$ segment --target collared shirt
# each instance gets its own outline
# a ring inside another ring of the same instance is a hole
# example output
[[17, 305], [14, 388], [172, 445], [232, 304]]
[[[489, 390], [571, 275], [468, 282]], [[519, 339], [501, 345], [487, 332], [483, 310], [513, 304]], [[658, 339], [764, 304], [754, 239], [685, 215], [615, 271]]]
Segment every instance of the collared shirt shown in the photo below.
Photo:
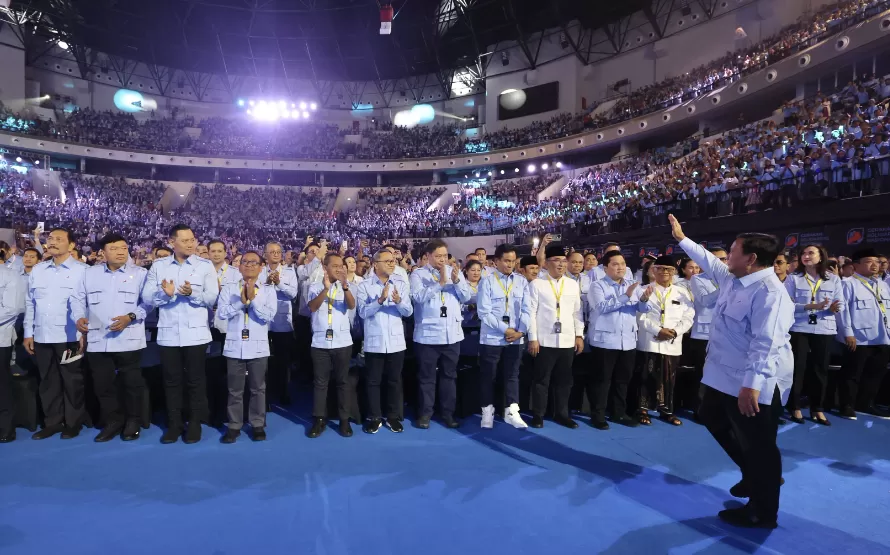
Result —
[[429, 265], [416, 269], [412, 274], [410, 280], [411, 297], [414, 304], [415, 322], [414, 341], [421, 344], [438, 345], [454, 344], [464, 340], [461, 305], [471, 300], [471, 292], [467, 280], [462, 278], [456, 284], [451, 281], [451, 266], [445, 266], [446, 278], [446, 285], [440, 285], [438, 271]]
[[[833, 274], [827, 273], [828, 280], [814, 279], [807, 275], [793, 273], [787, 275], [784, 285], [794, 304], [795, 312], [795, 321], [790, 331], [795, 332], [822, 335], [837, 335], [837, 316], [829, 309], [832, 303], [839, 300], [840, 312], [846, 310], [846, 304], [840, 278]], [[830, 305], [822, 310], [806, 310], [805, 305], [822, 302], [827, 299]], [[816, 316], [815, 324], [810, 323], [811, 314]]]
[[702, 383], [729, 395], [737, 396], [742, 387], [759, 390], [759, 404], [769, 405], [778, 386], [782, 404], [787, 402], [793, 376], [793, 359], [789, 332], [794, 320], [794, 309], [790, 298], [771, 267], [738, 279], [733, 276], [725, 265], [706, 249], [687, 237], [679, 245], [719, 286], [719, 294], [715, 307]]
[[0, 347], [12, 347], [16, 340], [15, 325], [25, 310], [26, 285], [15, 270], [0, 265]]
[[[122, 266], [113, 272], [103, 263], [86, 268], [82, 284], [82, 294], [86, 296], [89, 331], [87, 335], [87, 352], [128, 352], [146, 348], [145, 321], [147, 311], [151, 308], [140, 299], [148, 272], [142, 268], [130, 265]], [[109, 330], [114, 317], [127, 315], [131, 313], [135, 314], [137, 318], [122, 330], [116, 332]]]
[[[293, 306], [293, 300], [297, 298], [299, 290], [299, 282], [295, 271], [291, 268], [280, 264], [277, 268], [279, 275], [279, 283], [276, 285], [272, 285], [276, 293], [277, 303], [277, 311], [270, 325], [271, 332], [289, 332], [293, 331], [293, 320], [292, 316]], [[268, 265], [263, 267], [258, 279], [263, 283], [266, 283], [268, 276], [271, 272]]]
[[649, 311], [648, 304], [640, 300], [644, 286], [637, 284], [630, 297], [626, 293], [633, 282], [626, 279], [617, 282], [607, 276], [592, 284], [588, 294], [589, 315], [588, 341], [592, 347], [607, 349], [627, 351], [636, 349], [638, 328], [637, 313]]
[[[215, 269], [210, 262], [193, 254], [182, 263], [177, 262], [173, 255], [154, 262], [148, 273], [143, 291], [143, 301], [158, 308], [159, 319], [157, 341], [159, 346], [172, 347], [192, 346], [209, 343], [211, 339], [207, 309], [215, 305], [219, 292]], [[174, 283], [174, 295], [168, 296], [163, 290], [161, 282], [165, 279]], [[179, 295], [178, 290], [187, 280], [190, 284], [193, 292], [188, 296]]]
[[[344, 292], [341, 284], [337, 282], [328, 289], [326, 298], [319, 309], [311, 314], [311, 322], [312, 336], [311, 347], [325, 349], [335, 349], [353, 345], [351, 329]], [[308, 292], [310, 302], [325, 290], [323, 282], [311, 283]], [[332, 341], [327, 339], [329, 328], [333, 333]]]
[[34, 266], [30, 275], [26, 298], [24, 326], [24, 338], [33, 338], [35, 342], [44, 344], [72, 342], [79, 340], [80, 334], [76, 329], [76, 321], [86, 316], [86, 300], [82, 293], [81, 283], [87, 266], [69, 256], [65, 261], [58, 265], [52, 260], [42, 262]]
[[[605, 268], [604, 266], [600, 264], [591, 269], [588, 273], [591, 283], [598, 281], [606, 277]], [[625, 273], [624, 280], [631, 284], [634, 280], [634, 274], [628, 266]], [[641, 274], [641, 270], [637, 271]], [[640, 281], [638, 278], [636, 281]]]
[[[221, 291], [224, 286], [231, 283], [238, 283], [242, 278], [239, 270], [227, 263], [224, 263], [218, 270], [214, 268], [219, 286]], [[218, 311], [218, 299], [217, 306], [209, 310], [213, 327], [221, 333], [225, 334], [227, 329], [227, 321], [219, 316]]]
[[[666, 288], [656, 283], [652, 285], [654, 290], [648, 301], [648, 311], [639, 313], [638, 318], [639, 329], [637, 347], [638, 351], [657, 353], [673, 356], [680, 356], [682, 352], [682, 336], [692, 328], [694, 310], [691, 296], [687, 288], [677, 285], [673, 285]], [[656, 337], [662, 328], [674, 330], [677, 334], [676, 339], [661, 340]]]
[[[470, 291], [470, 298], [461, 304], [462, 326], [465, 330], [470, 329], [473, 340], [478, 344], [478, 334], [481, 327], [480, 317], [478, 313], [478, 294], [481, 284], [481, 280], [475, 286], [466, 279], [468, 288]], [[464, 340], [466, 342], [466, 332]]]
[[[528, 324], [528, 341], [538, 341], [541, 347], [556, 348], [567, 348], [574, 347], [576, 337], [583, 337], [584, 327], [581, 311], [580, 289], [576, 281], [565, 276], [555, 280], [550, 276], [529, 282], [522, 309]], [[555, 330], [557, 319], [557, 296], [559, 296], [559, 319], [561, 330], [558, 334]]]
[[[258, 290], [254, 299], [246, 306], [241, 301], [243, 281], [227, 282], [220, 293], [217, 308], [217, 314], [225, 323], [226, 340], [223, 349], [223, 356], [235, 359], [248, 360], [271, 356], [268, 338], [269, 325], [276, 313], [278, 302], [274, 288], [261, 281], [257, 284]], [[248, 339], [242, 339], [242, 331], [248, 329]]]
[[[842, 285], [848, 309], [837, 314], [838, 330], [837, 340], [843, 342], [845, 337], [855, 337], [857, 345], [890, 345], [890, 298], [890, 286], [876, 278], [869, 279], [855, 273], [852, 277], [842, 280]], [[873, 291], [879, 295], [885, 311], [881, 311]], [[868, 282], [868, 288], [862, 281]]]
[[309, 287], [315, 283], [320, 283], [323, 281], [324, 273], [320, 259], [316, 258], [312, 262], [302, 265], [297, 268], [298, 285], [299, 289], [298, 314], [309, 318], [311, 317], [311, 312], [308, 307], [308, 303], [311, 299], [309, 295]]
[[[528, 281], [524, 276], [514, 273], [506, 275], [495, 269], [491, 275], [482, 279], [478, 288], [477, 305], [477, 313], [481, 321], [480, 340], [481, 344], [492, 346], [520, 345], [525, 343], [525, 339], [521, 338], [513, 343], [508, 343], [503, 335], [510, 328], [527, 335], [529, 326], [528, 315], [523, 313], [522, 308], [528, 285]], [[510, 323], [504, 321], [505, 315]]]
[[[407, 280], [394, 273], [388, 278], [389, 293], [382, 306], [378, 301], [384, 289], [384, 284], [373, 270], [353, 291], [356, 299], [357, 312], [363, 323], [364, 337], [364, 352], [377, 353], [392, 353], [404, 351], [406, 347], [404, 318], [411, 317], [413, 310]], [[393, 291], [397, 291], [401, 301], [397, 304], [392, 299]]]
[[6, 260], [5, 263], [6, 268], [16, 271], [22, 271], [24, 268], [22, 256], [16, 253]]
[[719, 294], [719, 290], [716, 283], [704, 274], [698, 274], [689, 281], [693, 299], [695, 313], [693, 327], [690, 333], [690, 337], [694, 339], [704, 340], [708, 340], [714, 309]]
[[[353, 332], [360, 335], [362, 330], [360, 325], [357, 329], [355, 323], [357, 312], [357, 308], [348, 310], [348, 315]], [[355, 296], [357, 286], [358, 287], [364, 280], [364, 277], [354, 274], [352, 279], [347, 278], [349, 282], [349, 285]]]

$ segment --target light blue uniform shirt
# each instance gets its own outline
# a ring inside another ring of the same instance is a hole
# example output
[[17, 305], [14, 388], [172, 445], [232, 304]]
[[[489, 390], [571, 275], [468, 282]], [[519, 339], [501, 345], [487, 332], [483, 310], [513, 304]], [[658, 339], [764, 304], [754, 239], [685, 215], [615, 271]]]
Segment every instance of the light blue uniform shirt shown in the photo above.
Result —
[[706, 249], [686, 237], [679, 245], [719, 286], [719, 295], [715, 307], [702, 383], [728, 395], [737, 396], [742, 387], [759, 390], [758, 403], [771, 405], [776, 386], [779, 390], [782, 405], [786, 405], [793, 377], [793, 354], [791, 349], [789, 332], [794, 320], [794, 308], [790, 298], [771, 267], [738, 279], [733, 276], [725, 265]]
[[[888, 285], [877, 278], [870, 280], [858, 274], [842, 280], [842, 285], [848, 309], [837, 314], [838, 328], [837, 340], [843, 342], [845, 337], [855, 337], [857, 345], [890, 345], [890, 292]], [[876, 298], [872, 290], [879, 293], [884, 307], [883, 313], [880, 309]], [[872, 289], [871, 291], [860, 279], [867, 281]]]
[[24, 325], [24, 338], [33, 338], [35, 342], [45, 344], [73, 342], [79, 340], [80, 334], [76, 329], [76, 321], [86, 316], [86, 299], [82, 292], [81, 283], [87, 266], [69, 256], [65, 261], [58, 265], [51, 260], [39, 263], [32, 268], [26, 293], [26, 301]]
[[[838, 314], [846, 309], [846, 305], [840, 278], [833, 274], [827, 273], [828, 279], [819, 284], [820, 279], [814, 280], [808, 276], [795, 273], [787, 275], [784, 285], [794, 304], [795, 310], [795, 321], [790, 331], [795, 332], [822, 335], [837, 335], [836, 315], [827, 307], [821, 311], [805, 310], [805, 305], [828, 300], [830, 304], [836, 301], [840, 301], [840, 310]], [[817, 319], [815, 325], [809, 323], [810, 314], [815, 314]], [[813, 301], [813, 291], [819, 285]]]
[[[214, 268], [219, 286], [221, 292], [223, 287], [231, 283], [239, 283], [242, 278], [239, 270], [233, 266], [229, 265], [228, 263], [224, 263], [218, 270]], [[213, 327], [225, 335], [228, 322], [219, 316], [218, 309], [219, 298], [217, 304], [216, 311], [210, 308], [212, 323]]]
[[[438, 271], [428, 265], [413, 271], [410, 280], [411, 297], [414, 304], [415, 322], [414, 339], [416, 343], [432, 345], [448, 345], [461, 342], [464, 338], [462, 326], [463, 319], [461, 305], [470, 301], [472, 294], [466, 279], [460, 278], [456, 285], [451, 279], [451, 266], [446, 266], [446, 284], [440, 287]], [[446, 317], [441, 316], [442, 306], [446, 307]]]
[[324, 271], [321, 264], [321, 260], [317, 258], [311, 262], [298, 267], [297, 272], [299, 290], [298, 315], [307, 317], [311, 317], [311, 313], [308, 307], [308, 303], [311, 298], [309, 295], [309, 289], [312, 284], [317, 282], [320, 283], [323, 281]]
[[709, 337], [709, 333], [713, 317], [714, 308], [719, 294], [719, 290], [716, 283], [704, 274], [700, 274], [693, 276], [689, 283], [692, 295], [695, 313], [693, 327], [690, 333], [690, 338], [708, 341]]
[[19, 272], [23, 271], [24, 267], [22, 257], [20, 254], [15, 254], [6, 260], [5, 264], [6, 268]]
[[[277, 268], [279, 275], [279, 285], [270, 285], [276, 293], [277, 303], [277, 311], [270, 325], [270, 331], [275, 332], [292, 332], [294, 328], [292, 319], [293, 307], [293, 300], [297, 298], [299, 290], [299, 284], [296, 273], [291, 267], [279, 264]], [[265, 284], [271, 271], [267, 265], [262, 268], [258, 280]]]
[[[405, 328], [403, 318], [410, 317], [413, 313], [408, 283], [405, 279], [394, 273], [389, 279], [389, 295], [382, 305], [378, 301], [385, 287], [375, 272], [371, 272], [353, 291], [356, 298], [357, 312], [364, 324], [364, 353], [394, 353], [404, 351], [406, 347]], [[396, 303], [391, 299], [394, 289], [400, 296], [400, 302]]]
[[[219, 291], [215, 270], [211, 262], [192, 254], [181, 264], [176, 261], [173, 255], [154, 262], [148, 274], [143, 292], [143, 299], [147, 304], [157, 307], [159, 316], [157, 342], [159, 346], [172, 347], [194, 346], [209, 343], [211, 339], [207, 309], [213, 307], [216, 303]], [[165, 279], [174, 283], [175, 289], [173, 296], [169, 296], [162, 290], [162, 283]], [[187, 281], [191, 284], [192, 294], [188, 296], [180, 296], [177, 289]]]
[[[477, 313], [481, 321], [480, 344], [495, 346], [520, 345], [525, 343], [525, 337], [509, 344], [504, 336], [507, 329], [511, 328], [522, 333], [528, 333], [528, 315], [522, 313], [522, 306], [528, 284], [527, 278], [514, 272], [507, 276], [495, 269], [490, 275], [482, 279], [478, 288], [477, 303]], [[502, 319], [506, 315], [509, 320], [509, 324]]]
[[[334, 284], [328, 289], [326, 298], [319, 309], [311, 315], [312, 340], [310, 346], [322, 349], [333, 349], [351, 346], [353, 344], [347, 304], [342, 286], [339, 282]], [[308, 291], [308, 301], [316, 298], [324, 289], [323, 281], [310, 284]], [[327, 329], [333, 329], [333, 340], [326, 339]], [[355, 295], [355, 291], [350, 287], [350, 291]]]
[[[606, 277], [604, 266], [599, 264], [586, 273], [587, 274], [591, 283], [599, 281]], [[624, 280], [629, 284], [634, 281], [634, 274], [628, 266], [625, 273]], [[637, 271], [641, 273], [641, 270]]]
[[589, 323], [587, 338], [591, 347], [625, 351], [636, 349], [638, 337], [638, 327], [637, 314], [649, 311], [649, 304], [640, 300], [644, 286], [638, 285], [629, 298], [626, 293], [632, 282], [625, 279], [618, 282], [607, 276], [591, 285], [588, 293]]
[[[258, 283], [259, 289], [254, 299], [246, 306], [241, 302], [242, 281], [229, 282], [224, 285], [219, 297], [217, 308], [217, 315], [225, 324], [226, 339], [223, 350], [223, 355], [229, 358], [247, 360], [271, 356], [268, 339], [269, 325], [277, 310], [277, 299], [275, 289], [262, 283]], [[249, 331], [249, 339], [242, 339], [242, 330], [246, 327]], [[245, 312], [248, 320], [245, 326]]]
[[0, 347], [12, 347], [16, 340], [15, 325], [20, 316], [25, 312], [25, 297], [26, 285], [24, 280], [18, 275], [18, 271], [0, 265]]
[[[87, 299], [87, 311], [89, 322], [89, 332], [87, 336], [87, 352], [107, 352], [111, 353], [135, 351], [146, 348], [145, 320], [149, 307], [140, 299], [148, 272], [142, 268], [130, 265], [125, 265], [112, 272], [104, 262], [86, 269], [82, 283], [83, 293]], [[109, 330], [114, 317], [127, 315], [131, 313], [135, 314], [137, 318], [121, 331], [115, 332]]]

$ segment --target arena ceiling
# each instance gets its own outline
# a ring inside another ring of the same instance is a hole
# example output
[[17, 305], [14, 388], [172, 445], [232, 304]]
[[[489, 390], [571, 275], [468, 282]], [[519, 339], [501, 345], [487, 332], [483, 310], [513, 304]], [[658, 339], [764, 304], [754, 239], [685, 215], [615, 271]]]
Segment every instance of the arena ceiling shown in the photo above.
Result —
[[[530, 40], [532, 35], [545, 29], [561, 28], [576, 20], [582, 29], [607, 28], [638, 10], [652, 8], [650, 0], [392, 0], [394, 15], [392, 35], [380, 35], [380, 6], [376, 0], [12, 0], [12, 10], [38, 14], [72, 45], [75, 56], [91, 49], [117, 57], [180, 70], [265, 79], [302, 79], [338, 81], [377, 81], [432, 74], [442, 76], [451, 71], [482, 66], [492, 59], [492, 46], [518, 43], [531, 68], [537, 64], [538, 42]], [[577, 40], [569, 40], [583, 60]]]

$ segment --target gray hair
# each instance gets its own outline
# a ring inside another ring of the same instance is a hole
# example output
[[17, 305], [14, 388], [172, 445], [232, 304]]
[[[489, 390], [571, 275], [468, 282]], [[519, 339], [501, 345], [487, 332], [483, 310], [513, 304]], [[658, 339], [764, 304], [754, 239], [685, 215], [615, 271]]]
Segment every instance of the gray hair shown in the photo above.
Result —
[[390, 249], [384, 247], [374, 253], [373, 258], [373, 262], [376, 263], [380, 261], [380, 256], [384, 253], [390, 254], [394, 254], [390, 251]]

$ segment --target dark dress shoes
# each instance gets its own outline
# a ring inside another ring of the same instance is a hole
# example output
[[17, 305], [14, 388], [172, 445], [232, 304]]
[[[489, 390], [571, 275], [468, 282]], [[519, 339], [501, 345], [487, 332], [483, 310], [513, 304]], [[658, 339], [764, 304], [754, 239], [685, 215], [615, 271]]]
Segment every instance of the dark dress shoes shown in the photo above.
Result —
[[446, 428], [451, 429], [456, 429], [460, 427], [461, 423], [460, 421], [456, 419], [449, 415], [450, 416], [444, 416], [442, 420]]
[[123, 424], [119, 422], [112, 422], [105, 426], [105, 427], [94, 439], [95, 442], [100, 443], [111, 441], [113, 439], [120, 433], [123, 427]]
[[0, 432], [0, 443], [9, 443], [15, 441], [16, 437], [16, 432], [14, 428], [8, 432]]
[[200, 441], [202, 436], [202, 431], [201, 424], [200, 420], [194, 419], [189, 421], [186, 431], [184, 439], [184, 443], [188, 444], [192, 444], [196, 443]]
[[530, 427], [539, 429], [544, 427], [544, 422], [543, 417], [538, 415], [534, 415], [531, 420], [529, 424]]
[[752, 513], [747, 506], [723, 510], [718, 513], [718, 518], [731, 525], [736, 527], [773, 529], [777, 528], [777, 523], [776, 519], [763, 519]]
[[610, 427], [608, 422], [604, 420], [591, 420], [591, 426], [598, 430], [609, 430]]
[[261, 441], [266, 441], [266, 433], [264, 427], [258, 427], [253, 429], [252, 434], [252, 440], [256, 442]]
[[341, 420], [339, 426], [339, 431], [342, 437], [353, 437], [353, 431], [349, 420]]
[[365, 421], [362, 428], [365, 433], [371, 434], [375, 434], [379, 431], [383, 421], [376, 419], [370, 419]]
[[637, 420], [630, 417], [626, 415], [623, 415], [617, 418], [612, 418], [614, 423], [622, 425], [633, 428], [638, 427], [639, 423]]
[[121, 435], [121, 439], [124, 441], [134, 441], [140, 437], [140, 426], [139, 422], [135, 421], [128, 421]]
[[56, 426], [44, 427], [43, 429], [37, 432], [32, 435], [32, 439], [37, 440], [41, 440], [46, 439], [53, 436], [58, 433], [62, 432], [64, 428], [61, 424]]
[[[731, 487], [729, 491], [732, 496], [738, 498], [746, 498], [750, 497], [750, 491], [747, 485], [744, 481], [741, 481], [732, 487]], [[780, 485], [785, 485], [785, 479], [781, 477]]]
[[313, 419], [313, 424], [308, 434], [308, 438], [318, 438], [325, 430], [327, 426], [326, 422], [324, 418], [317, 417]]
[[570, 429], [574, 429], [578, 428], [577, 422], [567, 416], [556, 416], [553, 421], [560, 425], [561, 425]]
[[65, 427], [61, 435], [61, 439], [72, 439], [78, 436], [80, 433], [82, 426], [78, 425], [73, 427]]
[[227, 428], [226, 432], [220, 441], [224, 444], [234, 444], [240, 435], [240, 430], [233, 428]]
[[430, 425], [430, 417], [419, 417], [415, 422], [415, 426], [420, 429], [429, 429]]
[[182, 434], [183, 431], [181, 427], [177, 426], [167, 428], [161, 439], [161, 444], [172, 444], [177, 442]]

